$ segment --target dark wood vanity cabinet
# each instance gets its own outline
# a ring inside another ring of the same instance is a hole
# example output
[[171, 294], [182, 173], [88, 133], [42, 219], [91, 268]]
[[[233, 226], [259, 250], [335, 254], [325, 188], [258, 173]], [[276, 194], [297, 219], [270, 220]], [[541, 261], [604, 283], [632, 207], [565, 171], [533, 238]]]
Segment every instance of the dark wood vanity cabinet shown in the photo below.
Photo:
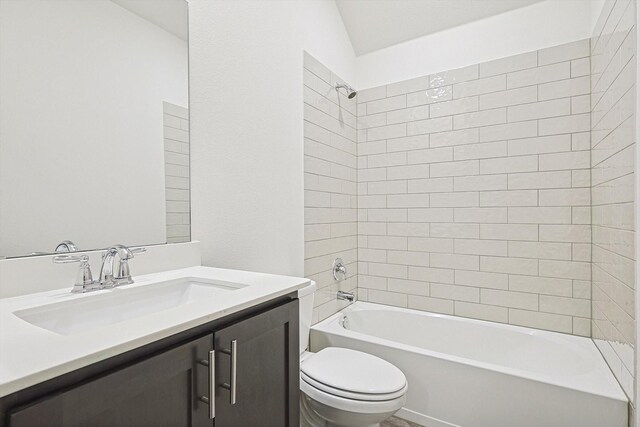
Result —
[[[0, 399], [3, 418], [0, 424], [12, 427], [188, 427], [205, 427], [299, 426], [299, 400], [298, 300], [290, 300], [277, 306], [223, 323], [212, 324], [213, 329], [202, 334], [202, 326], [193, 331], [198, 337], [188, 337], [190, 331], [180, 334], [188, 339], [119, 366], [112, 367], [79, 383], [65, 385], [64, 376], [50, 381], [47, 388], [51, 389], [51, 381], [58, 381], [60, 387], [28, 402], [17, 403], [21, 398]], [[214, 379], [214, 414], [210, 413], [209, 379]], [[38, 386], [33, 386], [26, 395], [36, 396]], [[214, 361], [213, 374], [210, 370], [209, 359]]]

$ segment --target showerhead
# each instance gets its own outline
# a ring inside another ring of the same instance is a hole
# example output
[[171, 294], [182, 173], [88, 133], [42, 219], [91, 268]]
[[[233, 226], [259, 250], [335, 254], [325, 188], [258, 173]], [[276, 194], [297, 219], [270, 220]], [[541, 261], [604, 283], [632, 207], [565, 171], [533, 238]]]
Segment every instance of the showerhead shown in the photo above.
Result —
[[348, 99], [352, 99], [357, 95], [357, 91], [350, 86], [346, 84], [338, 83], [336, 83], [335, 88], [336, 90], [343, 89], [344, 89], [348, 98]]

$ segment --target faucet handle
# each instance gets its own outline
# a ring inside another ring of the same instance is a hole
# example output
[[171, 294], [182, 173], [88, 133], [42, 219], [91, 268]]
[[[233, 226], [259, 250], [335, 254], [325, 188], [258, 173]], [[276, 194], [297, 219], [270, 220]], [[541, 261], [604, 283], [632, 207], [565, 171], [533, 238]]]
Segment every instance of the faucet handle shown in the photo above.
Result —
[[82, 293], [92, 289], [95, 284], [92, 274], [88, 256], [86, 255], [77, 256], [65, 255], [53, 257], [53, 263], [63, 264], [80, 262], [80, 268], [77, 275], [76, 281], [72, 289], [71, 293]]
[[130, 269], [128, 263], [129, 259], [134, 258], [134, 254], [140, 254], [146, 252], [146, 248], [142, 247], [138, 247], [140, 248], [129, 249], [127, 256], [121, 257], [117, 274], [114, 279], [120, 284], [129, 284], [133, 283], [133, 279], [131, 277]]

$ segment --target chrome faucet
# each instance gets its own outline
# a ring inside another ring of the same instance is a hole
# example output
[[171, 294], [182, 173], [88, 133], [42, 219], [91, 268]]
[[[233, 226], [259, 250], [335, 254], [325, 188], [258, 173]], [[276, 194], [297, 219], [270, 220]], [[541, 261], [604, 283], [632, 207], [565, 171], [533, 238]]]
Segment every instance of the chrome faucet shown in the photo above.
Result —
[[[103, 262], [101, 268], [100, 275], [98, 280], [93, 280], [89, 259], [87, 255], [78, 256], [66, 255], [57, 256], [53, 258], [53, 262], [62, 264], [80, 262], [80, 269], [77, 276], [76, 282], [71, 292], [74, 293], [82, 293], [115, 287], [121, 285], [134, 283], [129, 268], [128, 261], [136, 254], [146, 252], [146, 248], [139, 248], [131, 249], [123, 245], [112, 245], [103, 255]], [[115, 275], [113, 267], [116, 254], [120, 257], [119, 265]]]
[[355, 297], [354, 293], [347, 292], [343, 291], [338, 291], [336, 296], [338, 300], [343, 300], [347, 301], [351, 303], [355, 301]]
[[[118, 244], [109, 247], [103, 256], [103, 262], [101, 268], [99, 279], [99, 283], [105, 288], [109, 288], [125, 284], [129, 284], [133, 283], [130, 272], [128, 261], [134, 257], [134, 254], [145, 252], [145, 248], [130, 249], [123, 245]], [[121, 260], [116, 274], [113, 273], [114, 260], [117, 254]]]

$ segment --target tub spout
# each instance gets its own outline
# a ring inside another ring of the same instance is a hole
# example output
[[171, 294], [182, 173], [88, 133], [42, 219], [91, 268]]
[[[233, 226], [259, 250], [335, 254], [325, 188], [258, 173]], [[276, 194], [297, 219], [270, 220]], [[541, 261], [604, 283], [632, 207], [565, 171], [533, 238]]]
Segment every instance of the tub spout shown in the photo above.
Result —
[[337, 294], [337, 299], [340, 300], [345, 300], [349, 302], [353, 302], [355, 301], [355, 297], [353, 293], [341, 291], [338, 291]]

